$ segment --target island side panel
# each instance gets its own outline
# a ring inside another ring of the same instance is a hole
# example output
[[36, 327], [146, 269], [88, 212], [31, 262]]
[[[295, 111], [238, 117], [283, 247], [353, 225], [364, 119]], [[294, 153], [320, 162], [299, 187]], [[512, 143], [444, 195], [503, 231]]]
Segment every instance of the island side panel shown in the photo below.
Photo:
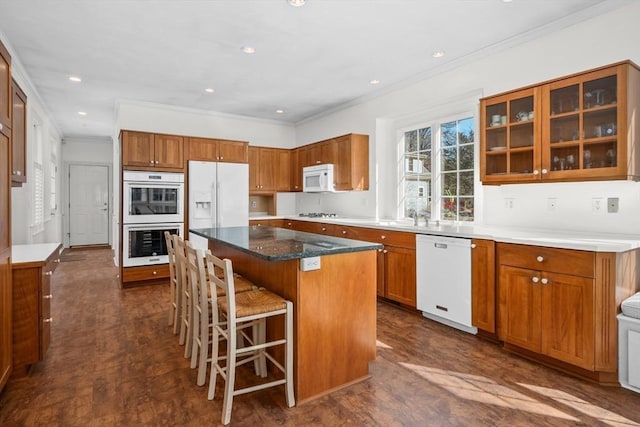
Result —
[[307, 272], [300, 272], [299, 285], [299, 311], [303, 317], [299, 321], [298, 345], [301, 350], [298, 356], [298, 371], [300, 376], [298, 398], [301, 402], [308, 397], [315, 397], [368, 377], [369, 362], [375, 359], [376, 347], [376, 250], [321, 256], [321, 269]]

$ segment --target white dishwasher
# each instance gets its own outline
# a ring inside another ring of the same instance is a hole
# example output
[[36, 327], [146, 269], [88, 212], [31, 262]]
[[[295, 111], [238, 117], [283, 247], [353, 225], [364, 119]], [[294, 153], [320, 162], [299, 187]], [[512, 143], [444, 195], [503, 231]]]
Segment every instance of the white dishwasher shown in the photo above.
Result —
[[473, 334], [477, 334], [477, 328], [473, 327], [471, 321], [471, 240], [466, 238], [459, 238], [425, 235], [417, 234], [416, 239], [417, 291], [417, 308], [423, 312], [423, 316]]

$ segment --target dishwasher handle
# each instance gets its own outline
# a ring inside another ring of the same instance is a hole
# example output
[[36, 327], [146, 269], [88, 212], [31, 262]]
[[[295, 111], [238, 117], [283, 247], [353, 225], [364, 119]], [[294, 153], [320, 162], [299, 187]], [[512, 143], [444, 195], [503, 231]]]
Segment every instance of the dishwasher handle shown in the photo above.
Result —
[[447, 249], [448, 245], [445, 243], [443, 243], [435, 242], [434, 245], [435, 248], [442, 249]]

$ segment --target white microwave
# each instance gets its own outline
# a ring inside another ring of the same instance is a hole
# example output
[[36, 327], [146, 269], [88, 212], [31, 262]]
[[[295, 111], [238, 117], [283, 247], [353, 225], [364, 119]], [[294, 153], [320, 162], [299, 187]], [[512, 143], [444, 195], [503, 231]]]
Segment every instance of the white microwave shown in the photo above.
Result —
[[335, 191], [334, 174], [334, 164], [320, 164], [322, 165], [311, 166], [303, 168], [303, 192], [331, 192]]

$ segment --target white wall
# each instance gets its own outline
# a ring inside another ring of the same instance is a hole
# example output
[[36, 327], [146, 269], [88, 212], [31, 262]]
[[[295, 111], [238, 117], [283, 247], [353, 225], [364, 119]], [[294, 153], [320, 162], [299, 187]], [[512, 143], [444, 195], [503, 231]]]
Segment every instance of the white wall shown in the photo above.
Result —
[[[620, 9], [537, 38], [532, 41], [493, 54], [371, 100], [305, 122], [296, 126], [296, 144], [300, 145], [350, 132], [370, 134], [370, 156], [371, 184], [369, 192], [317, 195], [301, 195], [296, 202], [299, 211], [331, 211], [352, 215], [376, 214], [376, 205], [380, 216], [392, 216], [396, 198], [396, 150], [392, 131], [393, 123], [421, 111], [437, 110], [444, 104], [454, 105], [462, 99], [481, 93], [486, 96], [616, 62], [629, 59], [640, 65], [640, 50], [637, 43], [640, 38], [640, 26], [636, 24], [640, 13], [640, 1]], [[507, 185], [499, 187], [482, 186], [476, 191], [482, 207], [475, 216], [486, 224], [502, 224], [600, 231], [640, 233], [640, 184], [627, 182], [596, 182], [590, 183]], [[591, 210], [592, 197], [620, 197], [620, 211], [616, 214], [594, 215]], [[550, 196], [558, 199], [558, 210], [548, 212], [546, 201]], [[505, 197], [515, 198], [514, 209], [506, 210], [504, 202]]]
[[237, 116], [219, 114], [181, 108], [121, 101], [118, 106], [116, 122], [116, 130], [118, 134], [121, 129], [145, 131], [181, 135], [247, 141], [252, 145], [271, 147], [291, 148], [295, 146], [294, 127], [273, 121], [254, 119]]
[[[12, 202], [12, 215], [11, 222], [13, 244], [24, 244], [50, 242], [61, 242], [62, 236], [60, 202], [61, 176], [61, 140], [60, 133], [34, 87], [9, 41], [4, 35], [0, 33], [3, 43], [8, 50], [12, 57], [12, 76], [27, 96], [27, 121], [26, 148], [27, 182], [20, 187], [13, 187], [11, 192]], [[41, 231], [33, 227], [34, 219], [33, 210], [34, 196], [34, 170], [33, 163], [36, 152], [35, 131], [34, 126], [38, 127], [42, 138], [42, 150], [41, 157], [43, 162], [45, 190], [45, 206], [44, 227]], [[50, 162], [52, 153], [56, 156], [58, 173], [56, 193], [58, 209], [54, 215], [50, 215], [48, 194], [49, 190]]]

